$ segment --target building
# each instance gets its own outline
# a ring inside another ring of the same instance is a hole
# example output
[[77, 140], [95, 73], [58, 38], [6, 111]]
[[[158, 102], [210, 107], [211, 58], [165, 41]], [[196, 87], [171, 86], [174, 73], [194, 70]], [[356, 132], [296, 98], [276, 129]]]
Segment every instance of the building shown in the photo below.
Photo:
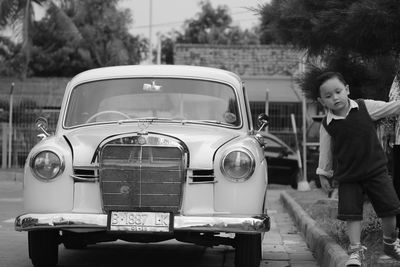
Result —
[[237, 74], [243, 79], [248, 92], [254, 121], [259, 113], [264, 112], [269, 113], [271, 120], [269, 130], [279, 136], [293, 146], [293, 139], [289, 137], [293, 135], [290, 117], [291, 113], [295, 114], [297, 125], [301, 127], [302, 123], [302, 94], [295, 80], [300, 71], [303, 53], [288, 46], [276, 45], [254, 45], [242, 46], [220, 45], [196, 44], [175, 44], [174, 58], [175, 64], [188, 65], [195, 65], [213, 67], [229, 70]]

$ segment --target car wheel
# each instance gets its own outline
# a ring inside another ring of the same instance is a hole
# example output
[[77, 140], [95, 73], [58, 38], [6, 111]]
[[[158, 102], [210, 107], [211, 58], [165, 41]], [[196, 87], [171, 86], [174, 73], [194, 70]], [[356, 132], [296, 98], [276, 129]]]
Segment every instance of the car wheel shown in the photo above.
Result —
[[66, 231], [63, 231], [62, 234], [62, 241], [66, 249], [82, 249], [86, 248], [87, 244], [86, 239], [86, 235], [84, 234], [78, 234]]
[[56, 266], [58, 261], [58, 253], [59, 235], [59, 231], [49, 230], [38, 230], [36, 231], [29, 231], [28, 236], [29, 256], [32, 262], [35, 267], [47, 267]]
[[235, 267], [259, 267], [262, 253], [261, 248], [261, 234], [236, 234], [235, 241]]
[[299, 175], [301, 174], [296, 173], [292, 175], [290, 179], [290, 185], [293, 189], [297, 189], [298, 185], [298, 179], [300, 178]]

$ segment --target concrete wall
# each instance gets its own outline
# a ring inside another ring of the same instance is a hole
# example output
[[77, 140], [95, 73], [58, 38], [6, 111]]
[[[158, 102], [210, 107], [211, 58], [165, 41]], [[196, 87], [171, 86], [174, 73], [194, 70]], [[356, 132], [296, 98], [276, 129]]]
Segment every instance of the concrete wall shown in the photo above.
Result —
[[175, 47], [174, 56], [175, 64], [197, 65], [215, 67], [232, 71], [243, 77], [252, 76], [290, 76], [297, 72], [299, 68], [299, 62], [303, 53], [288, 46], [274, 45], [255, 45], [241, 46], [219, 45], [191, 44], [177, 44]]

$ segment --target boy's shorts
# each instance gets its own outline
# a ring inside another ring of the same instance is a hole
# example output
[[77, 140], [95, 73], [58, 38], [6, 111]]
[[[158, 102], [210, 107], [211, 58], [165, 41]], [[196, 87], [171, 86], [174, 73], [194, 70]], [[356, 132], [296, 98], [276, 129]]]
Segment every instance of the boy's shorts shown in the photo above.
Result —
[[394, 188], [392, 179], [385, 172], [383, 174], [353, 183], [339, 183], [339, 201], [338, 214], [337, 219], [345, 221], [351, 221], [362, 220], [363, 216], [364, 193], [367, 195], [376, 213], [379, 218], [397, 215], [400, 214], [400, 202]]

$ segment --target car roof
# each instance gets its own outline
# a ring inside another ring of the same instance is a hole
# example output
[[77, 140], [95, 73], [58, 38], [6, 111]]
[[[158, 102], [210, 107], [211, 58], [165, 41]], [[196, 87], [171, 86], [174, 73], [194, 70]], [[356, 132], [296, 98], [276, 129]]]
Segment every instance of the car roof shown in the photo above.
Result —
[[97, 68], [85, 71], [75, 76], [71, 81], [69, 85], [73, 87], [77, 84], [90, 81], [108, 79], [143, 77], [167, 77], [172, 78], [177, 77], [181, 78], [204, 79], [228, 83], [236, 87], [241, 87], [242, 82], [238, 75], [228, 71], [220, 69], [208, 67], [185, 65], [126, 65], [122, 66], [117, 66]]

